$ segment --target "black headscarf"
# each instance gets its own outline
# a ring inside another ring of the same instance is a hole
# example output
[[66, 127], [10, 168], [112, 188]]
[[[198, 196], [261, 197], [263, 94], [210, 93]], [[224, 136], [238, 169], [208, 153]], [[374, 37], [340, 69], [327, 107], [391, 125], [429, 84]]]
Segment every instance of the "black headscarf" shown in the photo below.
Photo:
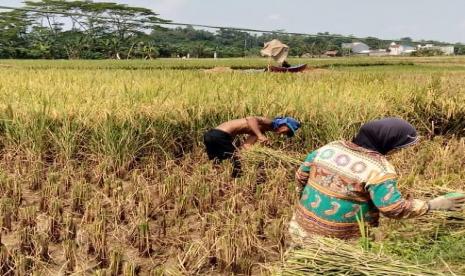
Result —
[[353, 143], [364, 148], [378, 152], [385, 155], [390, 151], [408, 146], [417, 142], [418, 138], [416, 130], [411, 124], [402, 119], [396, 118], [385, 118], [383, 119], [371, 121], [363, 125], [353, 140]]

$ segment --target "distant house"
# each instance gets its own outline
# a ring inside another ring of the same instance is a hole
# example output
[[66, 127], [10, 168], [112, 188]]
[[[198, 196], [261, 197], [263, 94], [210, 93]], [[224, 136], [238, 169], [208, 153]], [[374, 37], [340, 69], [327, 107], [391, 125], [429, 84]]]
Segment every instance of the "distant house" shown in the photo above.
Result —
[[332, 50], [334, 51], [326, 51], [323, 55], [330, 57], [336, 57], [338, 53], [338, 51], [336, 50]]
[[448, 55], [453, 55], [455, 54], [455, 50], [454, 46], [436, 46], [433, 44], [426, 44], [424, 45], [418, 44], [416, 50], [428, 49], [426, 50], [437, 50], [442, 52], [443, 54]]
[[416, 51], [416, 48], [411, 46], [405, 45], [403, 47], [403, 54], [410, 54]]
[[455, 51], [454, 46], [436, 46], [432, 44], [426, 44], [424, 45], [419, 45], [418, 44], [417, 49], [425, 49], [438, 50], [442, 52], [446, 55], [454, 55]]
[[453, 55], [455, 54], [455, 50], [454, 46], [441, 46], [440, 49], [444, 54], [449, 55]]
[[389, 55], [391, 55], [395, 56], [405, 54], [410, 54], [416, 51], [416, 49], [415, 48], [411, 46], [405, 45], [396, 44], [395, 42], [392, 42], [389, 47]]
[[389, 54], [394, 56], [399, 55], [401, 55], [402, 51], [401, 49], [401, 45], [399, 45], [394, 42], [392, 42], [389, 47]]
[[387, 56], [388, 54], [388, 52], [384, 49], [378, 49], [376, 50], [370, 50], [369, 54], [367, 55], [372, 56]]
[[369, 51], [369, 46], [361, 42], [355, 42], [351, 43], [342, 43], [341, 47], [343, 48], [341, 49], [346, 49], [350, 50], [351, 53], [356, 54], [369, 54], [370, 50]]

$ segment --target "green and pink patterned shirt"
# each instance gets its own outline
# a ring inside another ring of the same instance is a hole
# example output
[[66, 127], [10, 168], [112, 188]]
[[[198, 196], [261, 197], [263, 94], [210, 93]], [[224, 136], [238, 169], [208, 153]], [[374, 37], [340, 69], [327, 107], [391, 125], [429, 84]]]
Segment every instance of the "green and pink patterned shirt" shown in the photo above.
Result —
[[384, 156], [374, 151], [368, 150], [346, 141], [335, 141], [309, 154], [304, 162], [296, 173], [296, 180], [304, 186], [300, 200], [296, 207], [295, 218], [297, 223], [304, 231], [310, 235], [314, 234], [345, 239], [355, 238], [360, 236], [359, 222], [365, 222], [376, 227], [378, 223], [380, 213], [389, 218], [410, 218], [424, 215], [428, 210], [427, 203], [419, 200], [403, 198], [397, 187], [397, 175], [393, 167]]

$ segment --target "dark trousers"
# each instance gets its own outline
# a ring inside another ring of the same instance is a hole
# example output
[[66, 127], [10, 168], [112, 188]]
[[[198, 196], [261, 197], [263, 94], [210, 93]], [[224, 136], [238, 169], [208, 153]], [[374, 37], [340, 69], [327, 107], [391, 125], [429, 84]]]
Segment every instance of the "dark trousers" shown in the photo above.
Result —
[[231, 134], [217, 129], [213, 129], [208, 131], [204, 135], [204, 142], [209, 159], [214, 161], [215, 163], [219, 163], [224, 160], [231, 160], [233, 167], [232, 177], [236, 178], [240, 177], [242, 171], [240, 161], [236, 153], [236, 148], [233, 143], [234, 139]]

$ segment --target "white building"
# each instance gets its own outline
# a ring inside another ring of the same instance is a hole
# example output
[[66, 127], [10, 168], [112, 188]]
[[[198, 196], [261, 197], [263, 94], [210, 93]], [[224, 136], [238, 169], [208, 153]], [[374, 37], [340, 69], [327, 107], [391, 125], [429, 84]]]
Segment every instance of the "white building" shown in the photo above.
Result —
[[342, 43], [341, 47], [343, 48], [341, 49], [349, 49], [352, 54], [369, 54], [370, 50], [369, 51], [369, 46], [361, 42], [355, 42], [351, 43]]
[[444, 54], [449, 55], [453, 55], [455, 54], [455, 50], [454, 46], [441, 46], [440, 49]]
[[402, 52], [401, 45], [398, 45], [394, 42], [392, 42], [389, 47], [389, 55], [398, 56], [396, 55], [401, 55]]
[[424, 45], [419, 45], [418, 44], [417, 49], [425, 49], [438, 50], [442, 52], [446, 55], [454, 55], [455, 51], [454, 46], [436, 46], [432, 44], [426, 44]]
[[388, 51], [387, 53], [386, 49], [379, 49], [375, 50], [370, 50], [369, 54], [367, 55], [372, 56], [386, 56], [388, 55]]
[[397, 44], [394, 42], [393, 41], [390, 45], [389, 50], [389, 55], [397, 56], [398, 55], [406, 54], [410, 54], [416, 51], [416, 50], [414, 47], [406, 45], [401, 45]]

